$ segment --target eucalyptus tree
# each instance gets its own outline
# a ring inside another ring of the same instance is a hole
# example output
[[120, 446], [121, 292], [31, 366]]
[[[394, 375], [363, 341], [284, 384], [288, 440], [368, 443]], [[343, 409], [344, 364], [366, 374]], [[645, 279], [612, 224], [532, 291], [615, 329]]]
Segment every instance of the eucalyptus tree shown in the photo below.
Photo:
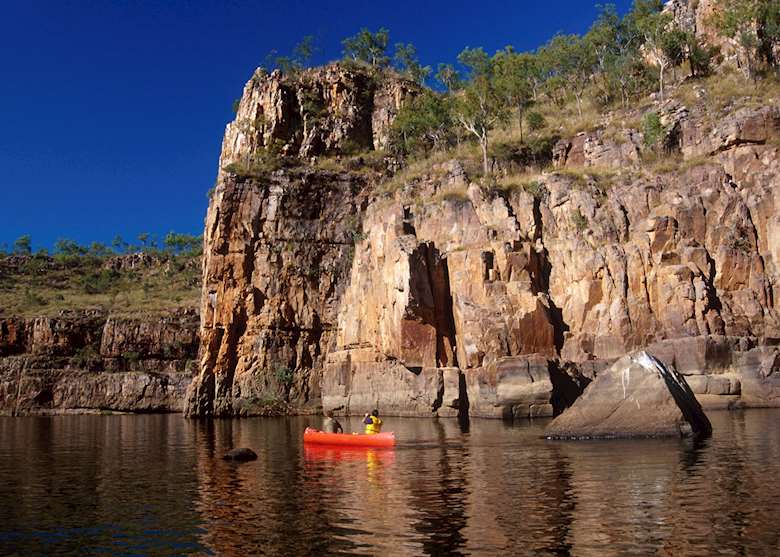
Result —
[[347, 38], [342, 41], [345, 56], [353, 60], [363, 62], [370, 65], [375, 68], [380, 68], [385, 67], [389, 64], [390, 60], [386, 53], [389, 41], [389, 31], [384, 28], [380, 28], [377, 32], [373, 33], [366, 28], [362, 28], [356, 35]]
[[391, 145], [399, 154], [406, 155], [417, 152], [422, 152], [427, 155], [430, 151], [445, 148], [451, 144], [453, 135], [452, 98], [447, 94], [441, 94], [425, 88], [420, 94], [409, 101], [402, 107], [393, 123], [391, 131]]
[[548, 73], [547, 83], [551, 87], [559, 91], [558, 102], [563, 102], [567, 92], [571, 92], [575, 97], [580, 118], [583, 118], [582, 105], [585, 92], [592, 78], [593, 72], [597, 62], [596, 53], [591, 42], [577, 35], [564, 35], [558, 34], [549, 41], [540, 51], [540, 56], [545, 60]]
[[447, 91], [451, 93], [461, 88], [462, 84], [462, 80], [460, 74], [452, 64], [439, 63], [435, 77], [444, 87]]
[[684, 59], [684, 46], [685, 36], [683, 32], [674, 26], [673, 15], [669, 12], [663, 10], [663, 2], [659, 0], [636, 0], [630, 16], [637, 30], [642, 36], [645, 52], [653, 57], [655, 64], [658, 68], [659, 84], [659, 94], [662, 100], [664, 99], [665, 87], [665, 76], [668, 69], [677, 65]]
[[416, 49], [413, 44], [396, 43], [395, 50], [394, 59], [399, 70], [412, 80], [422, 85], [429, 76], [432, 70], [430, 66], [422, 66], [417, 57]]
[[490, 132], [499, 123], [505, 121], [508, 113], [505, 103], [496, 84], [493, 60], [486, 54], [482, 48], [466, 48], [458, 55], [458, 61], [468, 69], [469, 79], [462, 91], [457, 96], [454, 110], [457, 119], [464, 129], [476, 138], [482, 151], [483, 171], [485, 175], [489, 175], [488, 145]]
[[508, 107], [517, 110], [520, 133], [520, 141], [523, 142], [523, 122], [527, 109], [533, 104], [533, 94], [529, 77], [528, 57], [523, 57], [509, 46], [503, 50], [496, 53], [492, 60], [495, 85], [498, 92]]

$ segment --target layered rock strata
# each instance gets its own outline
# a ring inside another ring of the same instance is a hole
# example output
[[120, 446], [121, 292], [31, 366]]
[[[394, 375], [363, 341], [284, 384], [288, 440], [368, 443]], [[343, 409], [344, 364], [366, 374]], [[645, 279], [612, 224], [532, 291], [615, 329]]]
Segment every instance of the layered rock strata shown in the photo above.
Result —
[[165, 316], [114, 317], [99, 311], [68, 312], [56, 317], [22, 318], [0, 318], [0, 414], [13, 415], [75, 412], [117, 411], [138, 412], [182, 412], [186, 387], [192, 379], [198, 348], [198, 312], [189, 310]]
[[[299, 168], [247, 178], [224, 170], [230, 162], [253, 154], [267, 131], [257, 131], [238, 142], [229, 126], [222, 154], [220, 180], [211, 202], [206, 229], [202, 315], [203, 347], [200, 374], [189, 394], [188, 412], [196, 417], [253, 414], [278, 403], [291, 412], [325, 408], [357, 415], [378, 406], [385, 414], [536, 417], [557, 414], [572, 403], [592, 379], [623, 355], [644, 348], [681, 372], [705, 407], [780, 406], [778, 366], [780, 329], [775, 303], [779, 253], [776, 186], [780, 177], [778, 107], [748, 108], [725, 114], [714, 123], [702, 113], [672, 104], [661, 109], [669, 132], [666, 147], [674, 168], [655, 171], [643, 167], [641, 134], [633, 129], [617, 135], [595, 130], [556, 147], [558, 171], [543, 174], [535, 182], [501, 190], [473, 182], [457, 161], [440, 164], [394, 188], [367, 172], [327, 172], [299, 161]], [[393, 112], [368, 103], [363, 125], [326, 125], [326, 130], [351, 130], [332, 140], [335, 151], [355, 134], [366, 148], [377, 146], [374, 114]], [[248, 84], [237, 119], [241, 119], [257, 90], [275, 89], [281, 77], [271, 75], [261, 84]], [[303, 123], [296, 123], [280, 150], [302, 154]], [[295, 111], [297, 95], [277, 105], [277, 112]], [[346, 76], [339, 82], [349, 99], [355, 81]], [[331, 109], [328, 114], [344, 114], [348, 123], [356, 112]]]

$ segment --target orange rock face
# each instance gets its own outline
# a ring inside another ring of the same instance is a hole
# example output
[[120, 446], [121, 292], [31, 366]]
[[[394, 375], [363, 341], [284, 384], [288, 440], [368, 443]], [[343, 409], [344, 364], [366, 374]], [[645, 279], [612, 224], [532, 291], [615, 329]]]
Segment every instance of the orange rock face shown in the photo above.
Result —
[[[306, 164], [251, 180], [222, 172], [206, 221], [200, 374], [189, 391], [188, 414], [195, 416], [244, 415], [274, 410], [313, 411], [323, 408], [356, 415], [377, 407], [387, 415], [553, 416], [574, 401], [588, 380], [631, 351], [646, 349], [690, 378], [691, 388], [706, 406], [779, 405], [780, 322], [775, 304], [779, 242], [777, 183], [780, 176], [778, 106], [743, 109], [708, 126], [680, 106], [669, 106], [665, 117], [676, 135], [669, 143], [686, 161], [677, 171], [656, 175], [640, 170], [641, 137], [629, 129], [623, 142], [588, 133], [556, 147], [558, 167], [612, 167], [617, 172], [609, 181], [555, 173], [543, 174], [533, 195], [525, 190], [494, 191], [471, 181], [457, 160], [436, 165], [391, 193], [381, 193], [379, 179], [365, 173], [322, 171]], [[324, 75], [322, 87], [330, 89], [326, 144], [337, 146], [353, 137], [364, 146], [380, 146], [400, 96], [382, 94], [354, 95], [364, 85], [337, 73]], [[273, 83], [247, 86], [238, 119], [253, 106], [268, 106], [257, 95], [271, 95], [279, 123], [290, 110]], [[267, 128], [239, 137], [229, 125], [221, 164], [246, 155], [266, 140]], [[305, 131], [299, 125], [281, 135], [294, 153], [306, 153]], [[369, 104], [349, 109], [346, 105], [359, 97]], [[353, 123], [358, 114], [368, 115], [364, 126]]]

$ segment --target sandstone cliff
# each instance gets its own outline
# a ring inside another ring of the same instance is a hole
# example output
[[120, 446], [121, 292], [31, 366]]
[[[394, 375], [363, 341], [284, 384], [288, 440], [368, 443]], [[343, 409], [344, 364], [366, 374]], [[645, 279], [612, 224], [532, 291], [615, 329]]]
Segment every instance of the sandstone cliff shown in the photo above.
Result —
[[[667, 168], [645, 165], [641, 131], [613, 123], [559, 142], [553, 153], [556, 168], [541, 173], [533, 183], [501, 189], [473, 180], [458, 160], [440, 163], [413, 177], [388, 182], [370, 171], [323, 171], [316, 159], [298, 160], [296, 168], [249, 175], [230, 168], [231, 163], [266, 152], [270, 137], [281, 140], [274, 149], [297, 156], [336, 153], [353, 141], [368, 151], [382, 146], [393, 114], [405, 99], [397, 81], [370, 85], [349, 71], [333, 67], [306, 74], [300, 84], [320, 79], [326, 126], [308, 128], [299, 85], [290, 85], [278, 74], [253, 78], [246, 86], [235, 123], [227, 127], [218, 183], [206, 220], [200, 373], [190, 391], [186, 411], [193, 416], [245, 415], [273, 410], [308, 411], [321, 407], [356, 415], [378, 406], [386, 415], [551, 416], [571, 404], [591, 378], [629, 351], [646, 349], [683, 373], [705, 407], [780, 406], [780, 331], [774, 289], [780, 277], [776, 188], [780, 174], [780, 106], [734, 106], [714, 116], [705, 101], [691, 107], [670, 101], [657, 108], [665, 123]], [[262, 126], [238, 127], [261, 112]]]
[[[11, 415], [111, 411], [144, 412], [182, 412], [184, 403], [184, 395], [194, 373], [199, 345], [197, 308], [180, 305], [175, 299], [167, 300], [167, 307], [159, 302], [166, 292], [157, 292], [147, 300], [139, 300], [119, 311], [112, 311], [97, 304], [92, 308], [80, 307], [75, 300], [81, 300], [81, 306], [103, 300], [107, 294], [84, 295], [81, 280], [73, 280], [81, 264], [78, 257], [63, 264], [45, 256], [4, 258], [0, 263], [0, 277], [4, 277], [4, 289], [18, 286], [33, 277], [37, 282], [25, 286], [37, 304], [16, 316], [0, 306], [0, 415]], [[142, 254], [107, 258], [99, 264], [112, 272], [121, 287], [124, 280], [153, 281], [150, 275], [166, 267], [172, 262]], [[50, 304], [44, 300], [43, 287], [30, 291], [38, 282], [49, 286], [58, 285], [59, 292]], [[71, 310], [57, 310], [57, 305], [70, 304]], [[143, 307], [148, 300], [155, 304], [154, 310]], [[182, 272], [174, 267], [169, 270], [178, 276]], [[68, 280], [80, 286], [69, 288]], [[94, 289], [98, 286], [87, 282], [87, 287]]]
[[22, 318], [0, 318], [0, 414], [13, 415], [47, 413], [104, 411], [155, 412], [179, 412], [183, 410], [184, 393], [192, 378], [198, 348], [197, 315], [193, 310], [164, 317], [150, 317], [115, 318], [100, 312], [69, 312], [56, 317]]

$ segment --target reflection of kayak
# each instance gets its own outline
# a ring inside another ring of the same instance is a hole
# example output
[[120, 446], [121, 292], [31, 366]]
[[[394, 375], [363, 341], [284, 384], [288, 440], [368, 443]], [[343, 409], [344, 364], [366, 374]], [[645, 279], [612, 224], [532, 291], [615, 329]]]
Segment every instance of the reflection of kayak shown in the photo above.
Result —
[[310, 462], [366, 462], [370, 464], [376, 463], [380, 463], [384, 465], [394, 463], [395, 459], [395, 451], [380, 447], [375, 447], [314, 444], [308, 442], [304, 447], [304, 458]]
[[328, 433], [309, 428], [304, 431], [304, 443], [310, 444], [331, 445], [358, 447], [393, 447], [395, 444], [395, 437], [392, 432], [375, 434], [348, 434]]

